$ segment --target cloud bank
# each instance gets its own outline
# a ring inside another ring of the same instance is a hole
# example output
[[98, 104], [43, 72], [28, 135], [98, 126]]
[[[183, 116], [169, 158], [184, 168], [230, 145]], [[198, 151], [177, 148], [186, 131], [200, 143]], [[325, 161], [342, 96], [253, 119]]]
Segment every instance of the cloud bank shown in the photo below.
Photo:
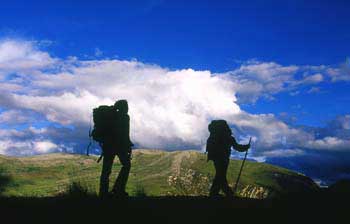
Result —
[[[308, 86], [314, 91], [320, 82], [346, 81], [348, 73], [342, 64], [338, 69], [327, 66], [283, 66], [274, 62], [248, 61], [235, 70], [223, 73], [215, 73], [190, 69], [171, 70], [157, 65], [147, 64], [134, 60], [101, 59], [91, 60], [81, 60], [75, 57], [61, 58], [52, 57], [48, 52], [41, 50], [37, 42], [13, 40], [1, 40], [0, 45], [0, 135], [0, 153], [10, 155], [28, 155], [58, 151], [83, 152], [88, 142], [88, 132], [91, 121], [92, 109], [102, 104], [112, 104], [118, 99], [127, 99], [129, 103], [131, 122], [131, 138], [139, 147], [148, 148], [173, 149], [203, 148], [208, 136], [207, 125], [213, 119], [224, 119], [229, 122], [238, 140], [247, 141], [249, 135], [254, 137], [254, 151], [252, 157], [260, 158], [301, 156], [306, 150], [349, 151], [349, 115], [339, 117], [327, 128], [323, 130], [307, 130], [303, 128], [290, 126], [272, 114], [251, 114], [241, 109], [240, 103], [253, 103], [260, 98], [272, 99], [275, 93], [294, 91], [303, 86]], [[317, 131], [325, 133], [321, 136], [316, 134]]]

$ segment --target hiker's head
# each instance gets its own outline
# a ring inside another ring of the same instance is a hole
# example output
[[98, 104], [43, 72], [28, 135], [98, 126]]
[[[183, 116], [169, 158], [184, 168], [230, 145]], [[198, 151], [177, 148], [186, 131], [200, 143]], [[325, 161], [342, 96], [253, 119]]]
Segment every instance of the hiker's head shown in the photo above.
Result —
[[225, 135], [232, 135], [232, 132], [227, 123], [225, 120], [214, 120], [208, 125], [208, 129], [211, 135], [217, 136], [220, 135], [220, 136]]
[[124, 100], [120, 100], [116, 101], [116, 104], [115, 102], [114, 106], [116, 109], [117, 110], [122, 113], [128, 113], [128, 105], [127, 101], [123, 99]]

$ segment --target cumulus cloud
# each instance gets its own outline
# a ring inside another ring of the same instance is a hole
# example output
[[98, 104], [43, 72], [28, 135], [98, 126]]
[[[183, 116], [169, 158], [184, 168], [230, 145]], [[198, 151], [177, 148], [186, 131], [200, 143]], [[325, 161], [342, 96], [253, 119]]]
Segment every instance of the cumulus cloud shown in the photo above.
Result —
[[291, 157], [303, 155], [305, 153], [304, 150], [300, 149], [277, 149], [275, 150], [267, 151], [262, 154], [266, 157]]
[[320, 93], [321, 91], [319, 87], [312, 87], [306, 92], [310, 94], [316, 93]]
[[269, 150], [273, 150], [277, 148], [289, 148], [295, 146], [299, 146], [303, 145], [307, 141], [311, 140], [315, 137], [313, 135], [301, 129], [293, 128], [289, 126], [285, 123], [278, 119], [272, 114], [263, 114], [255, 115], [244, 112], [234, 115], [228, 119], [233, 126], [237, 134], [241, 135], [249, 133], [254, 136], [256, 136], [256, 140], [254, 142], [254, 149], [255, 153], [262, 153]]
[[60, 151], [60, 148], [55, 144], [49, 141], [20, 141], [4, 140], [0, 140], [0, 154], [4, 154], [12, 156], [23, 156], [47, 153]]
[[346, 130], [350, 130], [350, 115], [343, 115], [345, 116], [341, 116], [337, 118], [337, 122], [339, 122], [341, 128]]
[[29, 155], [33, 152], [33, 148], [30, 142], [17, 141], [5, 140], [0, 140], [0, 152], [1, 154], [10, 155]]
[[350, 131], [350, 114], [344, 114], [346, 115], [341, 115], [337, 116], [334, 120], [330, 121], [328, 124], [329, 129], [337, 130], [341, 130]]
[[58, 123], [63, 125], [76, 124], [76, 125], [89, 123], [92, 109], [95, 106], [100, 102], [98, 98], [86, 91], [79, 91], [75, 93], [66, 92], [62, 94], [58, 95], [41, 96], [23, 95], [12, 94], [12, 100], [16, 107], [22, 109], [28, 109], [37, 112], [46, 116], [47, 120]]
[[94, 53], [96, 57], [100, 57], [104, 54], [103, 53], [99, 48], [95, 48], [95, 53]]
[[312, 140], [314, 141], [309, 141], [306, 143], [306, 147], [311, 149], [328, 150], [335, 150], [339, 151], [346, 150], [346, 151], [350, 150], [350, 140], [348, 140], [340, 139], [336, 137], [331, 137], [329, 136], [322, 139]]
[[[0, 121], [16, 124], [24, 123], [30, 118], [32, 124], [46, 121], [46, 126], [41, 128], [30, 127], [21, 130], [11, 129], [0, 129], [1, 153], [10, 154], [25, 154], [75, 150], [81, 152], [89, 140], [87, 134], [91, 120], [92, 109], [102, 104], [112, 104], [118, 99], [128, 99], [131, 119], [131, 137], [138, 146], [149, 148], [178, 149], [193, 147], [199, 148], [203, 146], [208, 135], [207, 126], [211, 119], [226, 119], [232, 127], [237, 138], [243, 140], [250, 136], [254, 137], [255, 156], [277, 156], [282, 148], [289, 149], [298, 148], [296, 151], [284, 151], [285, 155], [300, 153], [299, 148], [314, 146], [322, 149], [322, 140], [317, 140], [313, 134], [300, 128], [293, 128], [271, 114], [250, 114], [242, 110], [239, 105], [240, 102], [252, 102], [261, 97], [271, 97], [276, 93], [293, 89], [300, 85], [314, 84], [324, 80], [321, 73], [314, 72], [297, 78], [297, 73], [306, 69], [298, 66], [283, 66], [273, 62], [263, 62], [251, 61], [244, 64], [236, 70], [220, 74], [215, 74], [209, 71], [196, 71], [191, 69], [173, 70], [132, 60], [103, 59], [99, 60], [80, 60], [74, 57], [59, 59], [51, 57], [48, 53], [37, 48], [33, 42], [22, 42], [10, 41], [0, 43], [0, 55], [4, 55], [0, 65], [0, 72], [6, 78], [0, 81], [0, 107], [5, 110], [0, 115]], [[324, 139], [324, 144], [335, 143], [335, 140]], [[17, 49], [19, 53], [10, 54], [8, 49]], [[9, 77], [10, 72], [13, 76]]]
[[35, 116], [32, 112], [28, 111], [18, 110], [7, 110], [0, 113], [0, 123], [10, 125], [27, 124], [31, 122], [35, 122], [35, 120], [33, 118], [33, 116]]
[[315, 74], [310, 76], [306, 76], [302, 81], [303, 83], [308, 84], [313, 84], [318, 83], [323, 81], [323, 75], [319, 73], [317, 74]]
[[[346, 141], [350, 140], [350, 117], [350, 114], [340, 115], [335, 118], [327, 123], [324, 127], [308, 127], [306, 131], [313, 134], [314, 135], [316, 140], [322, 140], [323, 138], [323, 142], [328, 142], [326, 141], [328, 140], [324, 138], [330, 137], [337, 138], [335, 139], [328, 139], [330, 143], [334, 143], [334, 140]], [[332, 144], [335, 149], [336, 144]]]
[[0, 154], [10, 155], [15, 156], [32, 155], [53, 152], [70, 152], [83, 153], [85, 149], [86, 145], [86, 138], [84, 138], [85, 133], [80, 133], [69, 128], [59, 127], [50, 126], [42, 128], [36, 128], [31, 126], [22, 130], [10, 129], [0, 129]]
[[250, 60], [239, 67], [239, 68], [224, 74], [224, 76], [234, 82], [238, 100], [238, 103], [253, 103], [262, 97], [269, 99], [274, 99], [273, 95], [282, 92], [290, 92], [290, 95], [296, 95], [300, 94], [299, 87], [309, 85], [316, 88], [316, 85], [326, 80], [321, 72], [325, 72], [329, 68], [325, 66], [298, 66], [294, 65], [284, 66], [274, 62], [262, 62], [254, 60]]
[[90, 122], [92, 109], [100, 104], [112, 104], [116, 99], [127, 98], [130, 104], [131, 126], [136, 143], [148, 147], [163, 147], [169, 144], [170, 147], [180, 143], [199, 146], [207, 133], [207, 124], [211, 118], [224, 118], [240, 112], [240, 108], [235, 102], [236, 100], [232, 83], [225, 81], [213, 76], [207, 71], [195, 71], [190, 69], [175, 71], [169, 71], [158, 67], [135, 62], [113, 60], [100, 62], [94, 61], [83, 63], [71, 73], [64, 73], [41, 75], [33, 80], [33, 86], [44, 89], [52, 86], [52, 91], [57, 93], [50, 95], [35, 95], [11, 94], [10, 100], [15, 108], [29, 109], [45, 115], [48, 120], [64, 125], [85, 125]]
[[39, 153], [46, 153], [54, 151], [56, 151], [58, 148], [59, 147], [55, 144], [49, 141], [37, 141], [39, 142], [34, 142], [33, 146], [34, 150], [38, 152]]
[[350, 63], [348, 59], [345, 63], [340, 64], [340, 66], [336, 68], [328, 68], [327, 71], [328, 74], [331, 78], [333, 82], [340, 81], [350, 81]]
[[46, 67], [51, 64], [56, 60], [51, 58], [49, 54], [46, 52], [41, 51], [34, 46], [36, 46], [34, 42], [27, 41], [5, 40], [0, 40], [0, 68], [2, 72], [7, 71], [7, 72], [14, 71], [22, 71], [35, 69], [42, 68]]
[[262, 96], [269, 98], [274, 94], [284, 90], [294, 82], [294, 74], [298, 71], [299, 67], [294, 65], [290, 66], [283, 66], [274, 62], [269, 62], [249, 61], [242, 65], [237, 69], [229, 72], [226, 75], [236, 84], [235, 88], [239, 96], [240, 102], [254, 102]]
[[323, 127], [299, 127], [309, 134], [310, 138], [305, 140], [304, 144], [300, 143], [299, 147], [305, 151], [316, 153], [326, 153], [324, 152], [331, 153], [350, 153], [350, 131], [349, 127], [350, 121], [350, 115], [341, 115], [330, 121]]

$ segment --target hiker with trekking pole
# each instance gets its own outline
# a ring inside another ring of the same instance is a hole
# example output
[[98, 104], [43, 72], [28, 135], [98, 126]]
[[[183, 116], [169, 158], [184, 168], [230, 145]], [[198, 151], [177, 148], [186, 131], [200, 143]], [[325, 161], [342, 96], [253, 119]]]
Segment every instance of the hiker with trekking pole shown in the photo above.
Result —
[[[206, 149], [208, 161], [212, 160], [213, 161], [216, 173], [211, 187], [209, 197], [220, 197], [219, 191], [222, 190], [227, 197], [233, 197], [235, 192], [237, 188], [238, 183], [243, 167], [247, 154], [247, 152], [250, 147], [251, 139], [247, 145], [242, 145], [237, 143], [235, 139], [232, 135], [232, 132], [225, 120], [213, 120], [208, 127], [210, 135], [207, 141]], [[246, 152], [246, 154], [240, 170], [234, 190], [229, 187], [226, 176], [231, 154], [231, 147], [240, 152]]]

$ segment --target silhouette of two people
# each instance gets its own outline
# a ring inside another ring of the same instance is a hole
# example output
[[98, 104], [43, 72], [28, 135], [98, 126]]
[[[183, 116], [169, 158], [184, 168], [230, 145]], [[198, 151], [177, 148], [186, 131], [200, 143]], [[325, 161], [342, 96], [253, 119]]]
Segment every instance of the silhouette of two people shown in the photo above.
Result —
[[117, 178], [112, 189], [113, 194], [119, 197], [125, 197], [129, 195], [125, 190], [131, 167], [131, 157], [132, 153], [131, 148], [133, 144], [130, 139], [129, 133], [130, 131], [130, 119], [128, 113], [128, 104], [126, 100], [117, 100], [113, 107], [115, 115], [111, 121], [110, 130], [105, 134], [103, 143], [101, 143], [102, 148], [103, 162], [101, 175], [100, 180], [100, 191], [99, 193], [101, 197], [106, 197], [109, 193], [109, 177], [111, 173], [112, 168], [115, 157], [117, 156], [122, 166]]
[[210, 197], [216, 197], [221, 195], [219, 193], [222, 189], [226, 196], [230, 197], [234, 196], [233, 191], [229, 186], [226, 177], [230, 159], [231, 151], [231, 147], [238, 151], [243, 152], [250, 148], [250, 144], [244, 145], [238, 144], [235, 139], [232, 135], [232, 132], [225, 120], [213, 120], [208, 127], [210, 134], [209, 138], [207, 140], [207, 144], [206, 149], [207, 153], [207, 159], [213, 161], [216, 173], [210, 190]]
[[[125, 197], [129, 195], [125, 190], [131, 166], [131, 148], [133, 144], [130, 139], [130, 118], [128, 114], [128, 104], [126, 100], [117, 100], [113, 107], [113, 114], [110, 118], [111, 125], [109, 125], [109, 129], [103, 135], [103, 142], [101, 142], [103, 161], [102, 170], [100, 180], [100, 190], [99, 194], [103, 197], [109, 195], [109, 176], [110, 176], [114, 160], [116, 156], [119, 158], [122, 167], [112, 189], [113, 194], [119, 197]], [[210, 196], [214, 197], [219, 195], [220, 189], [228, 196], [233, 196], [233, 191], [229, 186], [226, 178], [231, 152], [231, 147], [238, 151], [242, 152], [247, 150], [250, 148], [250, 144], [244, 145], [238, 144], [233, 136], [230, 128], [225, 120], [213, 120], [208, 127], [210, 135], [207, 141], [206, 150], [208, 154], [208, 160], [213, 161], [216, 173], [210, 191]]]

